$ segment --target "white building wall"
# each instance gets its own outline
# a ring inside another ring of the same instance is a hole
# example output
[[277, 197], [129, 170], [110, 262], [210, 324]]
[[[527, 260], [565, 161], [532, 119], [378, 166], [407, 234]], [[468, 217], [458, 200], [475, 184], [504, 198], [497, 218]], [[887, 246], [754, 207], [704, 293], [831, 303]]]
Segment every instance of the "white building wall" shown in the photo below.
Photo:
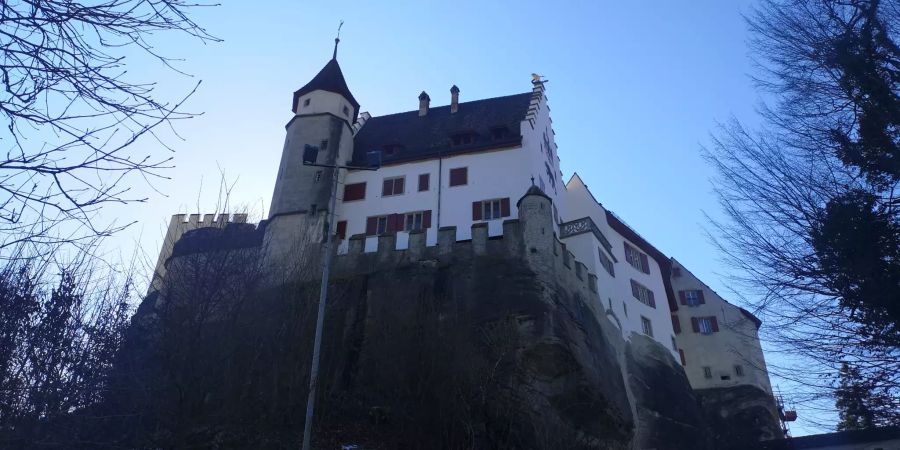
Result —
[[[523, 138], [521, 147], [485, 151], [382, 166], [378, 171], [350, 170], [343, 178], [338, 194], [337, 221], [347, 221], [346, 237], [365, 233], [367, 217], [432, 210], [432, 225], [426, 232], [426, 245], [436, 245], [438, 227], [457, 226], [457, 240], [471, 239], [472, 202], [506, 197], [510, 198], [510, 216], [488, 221], [489, 236], [502, 235], [502, 220], [518, 218], [516, 203], [531, 185], [533, 176], [535, 185], [543, 179], [553, 203], [560, 211], [565, 188], [560, 177], [548, 106], [541, 87], [537, 87], [532, 102], [532, 113], [519, 124]], [[363, 200], [343, 202], [343, 184], [366, 182], [366, 194]], [[404, 194], [382, 197], [383, 179], [404, 176]], [[449, 170], [465, 166], [468, 171], [467, 185], [449, 187]], [[427, 172], [430, 176], [428, 191], [418, 193], [418, 176]], [[397, 248], [406, 248], [408, 234], [400, 232], [397, 237]], [[375, 251], [378, 239], [374, 236], [367, 239], [365, 251]], [[338, 251], [344, 253], [349, 247], [346, 239], [339, 244]], [[550, 171], [555, 178], [552, 183], [546, 171], [551, 162], [555, 162]]]
[[[705, 303], [694, 306], [683, 305], [679, 302], [678, 316], [682, 331], [675, 336], [679, 346], [685, 353], [685, 371], [691, 384], [694, 389], [729, 387], [740, 385], [754, 385], [771, 394], [771, 386], [755, 323], [736, 306], [729, 303], [707, 286], [677, 261], [672, 259], [673, 269], [680, 269], [680, 275], [672, 277], [672, 285], [677, 297], [679, 291], [690, 290], [702, 290]], [[693, 331], [691, 317], [716, 316], [720, 331], [709, 334], [703, 334]], [[706, 378], [703, 367], [710, 367], [711, 376]], [[743, 375], [738, 375], [735, 366], [742, 366]]]
[[[609, 309], [618, 320], [625, 338], [629, 340], [632, 333], [643, 334], [641, 316], [645, 317], [651, 321], [654, 339], [670, 351], [675, 359], [679, 358], [677, 350], [671, 345], [674, 336], [662, 273], [659, 264], [648, 255], [650, 274], [646, 274], [631, 266], [624, 257], [624, 242], [628, 242], [636, 248], [641, 249], [634, 243], [629, 241], [611, 228], [606, 219], [606, 211], [592, 196], [579, 177], [575, 175], [569, 182], [565, 190], [567, 208], [561, 212], [564, 222], [589, 216], [610, 243], [612, 254], [618, 262], [614, 262], [614, 277], [607, 273], [599, 261], [600, 242], [592, 237], [587, 241], [583, 236], [591, 235], [587, 233], [563, 240], [578, 260], [583, 262], [598, 276], [598, 291], [602, 299], [604, 308]], [[655, 292], [656, 308], [651, 307], [634, 298], [631, 289], [631, 278]]]

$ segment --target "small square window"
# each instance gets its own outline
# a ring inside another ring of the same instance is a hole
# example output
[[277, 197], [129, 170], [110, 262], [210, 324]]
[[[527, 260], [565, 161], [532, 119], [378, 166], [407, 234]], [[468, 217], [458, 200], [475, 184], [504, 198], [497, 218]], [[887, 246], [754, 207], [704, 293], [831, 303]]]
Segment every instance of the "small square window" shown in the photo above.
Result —
[[726, 381], [730, 380], [732, 378], [728, 375], [724, 375], [720, 376], [720, 378], [721, 380]]
[[312, 101], [308, 98], [304, 100], [303, 105], [304, 107], [308, 107], [310, 105], [310, 101]]
[[740, 365], [736, 365], [734, 366], [735, 374], [738, 376], [744, 376], [744, 371], [742, 366]]
[[349, 117], [349, 108], [347, 106], [343, 106], [343, 107], [342, 111], [344, 115]]
[[701, 291], [697, 290], [689, 290], [684, 291], [685, 303], [689, 306], [697, 306], [701, 304]]
[[449, 174], [449, 187], [467, 185], [467, 167], [462, 167], [460, 168], [456, 168], [450, 169]]
[[704, 378], [711, 379], [712, 377], [711, 367], [705, 366], [703, 368]]
[[644, 334], [648, 336], [653, 337], [652, 323], [651, 322], [648, 318], [641, 316], [642, 329]]

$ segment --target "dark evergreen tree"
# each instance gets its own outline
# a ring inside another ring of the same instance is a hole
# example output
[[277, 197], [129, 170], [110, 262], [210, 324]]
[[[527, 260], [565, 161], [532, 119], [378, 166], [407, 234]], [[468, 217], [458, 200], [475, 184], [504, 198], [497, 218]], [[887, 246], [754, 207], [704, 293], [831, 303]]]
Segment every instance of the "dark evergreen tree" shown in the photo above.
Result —
[[867, 429], [875, 426], [875, 414], [870, 408], [872, 401], [871, 390], [862, 378], [859, 371], [847, 363], [843, 363], [839, 376], [839, 386], [835, 391], [836, 401], [835, 405], [839, 413], [840, 421], [837, 426], [837, 431]]

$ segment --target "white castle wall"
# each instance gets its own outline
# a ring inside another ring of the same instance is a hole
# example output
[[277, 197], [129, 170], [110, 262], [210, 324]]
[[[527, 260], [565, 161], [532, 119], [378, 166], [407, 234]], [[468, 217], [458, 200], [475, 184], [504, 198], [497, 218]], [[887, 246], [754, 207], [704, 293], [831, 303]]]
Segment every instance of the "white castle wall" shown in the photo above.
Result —
[[[680, 290], [703, 289], [705, 303], [694, 306], [679, 305], [677, 313], [682, 331], [675, 337], [685, 353], [685, 371], [691, 384], [694, 389], [729, 387], [737, 385], [754, 385], [771, 394], [771, 387], [756, 327], [752, 320], [742, 313], [738, 307], [730, 304], [673, 258], [673, 267], [680, 269], [680, 275], [671, 277], [676, 296]], [[694, 332], [691, 325], [691, 318], [704, 316], [716, 316], [719, 326], [719, 331], [706, 335]], [[707, 378], [704, 373], [703, 367], [710, 367], [711, 377]], [[737, 375], [735, 365], [740, 365], [743, 369], [743, 375]]]
[[[658, 264], [653, 258], [649, 256], [650, 274], [646, 274], [634, 268], [626, 261], [624, 253], [624, 244], [627, 240], [608, 225], [604, 208], [595, 200], [580, 179], [575, 175], [566, 188], [566, 209], [562, 213], [564, 222], [589, 216], [611, 245], [611, 250], [618, 262], [614, 263], [614, 276], [610, 276], [600, 264], [599, 252], [602, 245], [590, 232], [562, 240], [579, 261], [584, 261], [590, 271], [598, 275], [598, 290], [604, 306], [614, 314], [622, 328], [623, 335], [627, 338], [633, 333], [643, 334], [641, 319], [642, 315], [651, 321], [654, 339], [670, 351], [675, 358], [679, 358], [678, 351], [671, 346], [674, 335], [666, 293], [661, 270]], [[631, 278], [642, 284], [654, 292], [657, 307], [653, 308], [642, 303], [633, 297], [631, 289]], [[635, 243], [629, 242], [634, 247], [638, 247]]]

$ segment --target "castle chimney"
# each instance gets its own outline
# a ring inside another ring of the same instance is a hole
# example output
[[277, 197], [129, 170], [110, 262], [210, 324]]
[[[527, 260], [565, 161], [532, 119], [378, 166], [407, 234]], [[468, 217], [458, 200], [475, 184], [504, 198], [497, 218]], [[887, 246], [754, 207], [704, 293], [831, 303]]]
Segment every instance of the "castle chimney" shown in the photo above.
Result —
[[459, 88], [455, 85], [453, 85], [450, 90], [451, 94], [451, 99], [450, 110], [451, 114], [458, 112], [459, 94]]
[[430, 102], [430, 98], [426, 92], [422, 90], [422, 92], [419, 96], [419, 117], [427, 115], [429, 107]]

